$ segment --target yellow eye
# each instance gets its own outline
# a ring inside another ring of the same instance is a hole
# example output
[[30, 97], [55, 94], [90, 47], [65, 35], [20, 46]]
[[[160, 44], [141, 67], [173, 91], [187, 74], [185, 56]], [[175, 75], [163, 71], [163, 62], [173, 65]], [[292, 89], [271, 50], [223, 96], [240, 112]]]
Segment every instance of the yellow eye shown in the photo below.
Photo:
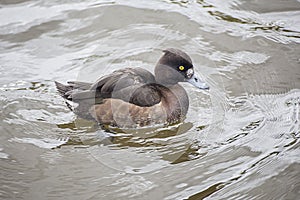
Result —
[[179, 70], [183, 71], [185, 69], [184, 66], [179, 66]]

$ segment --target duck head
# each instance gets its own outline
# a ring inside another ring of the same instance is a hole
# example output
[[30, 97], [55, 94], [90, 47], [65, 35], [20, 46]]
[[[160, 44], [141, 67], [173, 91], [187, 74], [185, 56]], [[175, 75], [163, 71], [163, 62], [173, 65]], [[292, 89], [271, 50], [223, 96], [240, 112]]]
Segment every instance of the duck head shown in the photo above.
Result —
[[184, 52], [178, 49], [170, 48], [165, 50], [164, 49], [164, 54], [159, 60], [155, 68], [155, 76], [156, 82], [162, 85], [169, 86], [175, 85], [179, 82], [187, 82], [191, 84], [200, 89], [205, 89], [205, 90], [209, 89], [209, 86], [199, 78], [199, 76], [195, 73], [191, 58]]

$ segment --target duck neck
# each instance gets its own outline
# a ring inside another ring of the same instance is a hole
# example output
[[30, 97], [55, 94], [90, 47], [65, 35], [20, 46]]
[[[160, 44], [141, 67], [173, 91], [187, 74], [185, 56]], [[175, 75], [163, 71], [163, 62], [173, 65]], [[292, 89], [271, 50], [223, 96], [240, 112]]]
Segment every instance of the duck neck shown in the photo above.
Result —
[[165, 93], [164, 91], [163, 102], [164, 104], [167, 109], [168, 121], [172, 123], [179, 121], [178, 120], [178, 119], [182, 120], [183, 118], [187, 113], [189, 105], [189, 101], [188, 96], [185, 90], [181, 85], [177, 84], [167, 87], [167, 91]]

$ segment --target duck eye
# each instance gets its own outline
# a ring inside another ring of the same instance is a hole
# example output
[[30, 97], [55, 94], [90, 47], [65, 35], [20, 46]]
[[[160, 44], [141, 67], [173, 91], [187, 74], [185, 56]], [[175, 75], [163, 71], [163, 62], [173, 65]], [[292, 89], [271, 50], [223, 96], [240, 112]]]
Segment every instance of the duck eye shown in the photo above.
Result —
[[180, 66], [178, 67], [180, 71], [182, 71], [186, 68], [184, 66]]

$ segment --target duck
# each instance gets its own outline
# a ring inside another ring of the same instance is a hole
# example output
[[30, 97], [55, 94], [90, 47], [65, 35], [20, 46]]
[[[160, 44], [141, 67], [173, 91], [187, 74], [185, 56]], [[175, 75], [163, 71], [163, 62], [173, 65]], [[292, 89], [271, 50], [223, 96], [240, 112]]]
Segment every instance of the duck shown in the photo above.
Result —
[[[178, 83], [187, 82], [201, 90], [209, 90], [209, 85], [199, 78], [199, 75], [195, 72], [192, 60], [189, 55], [180, 49], [173, 48], [163, 49], [163, 54], [158, 61], [155, 67], [153, 74], [145, 69], [139, 67], [131, 68], [124, 68], [114, 71], [110, 74], [101, 77], [93, 83], [89, 83], [76, 81], [68, 81], [66, 85], [55, 81], [58, 92], [66, 101], [68, 107], [80, 118], [96, 121], [98, 124], [121, 128], [133, 128], [158, 125], [158, 124], [166, 126], [181, 122], [185, 119], [189, 106], [189, 99], [186, 90]], [[71, 106], [70, 102], [74, 103], [78, 106]]]

